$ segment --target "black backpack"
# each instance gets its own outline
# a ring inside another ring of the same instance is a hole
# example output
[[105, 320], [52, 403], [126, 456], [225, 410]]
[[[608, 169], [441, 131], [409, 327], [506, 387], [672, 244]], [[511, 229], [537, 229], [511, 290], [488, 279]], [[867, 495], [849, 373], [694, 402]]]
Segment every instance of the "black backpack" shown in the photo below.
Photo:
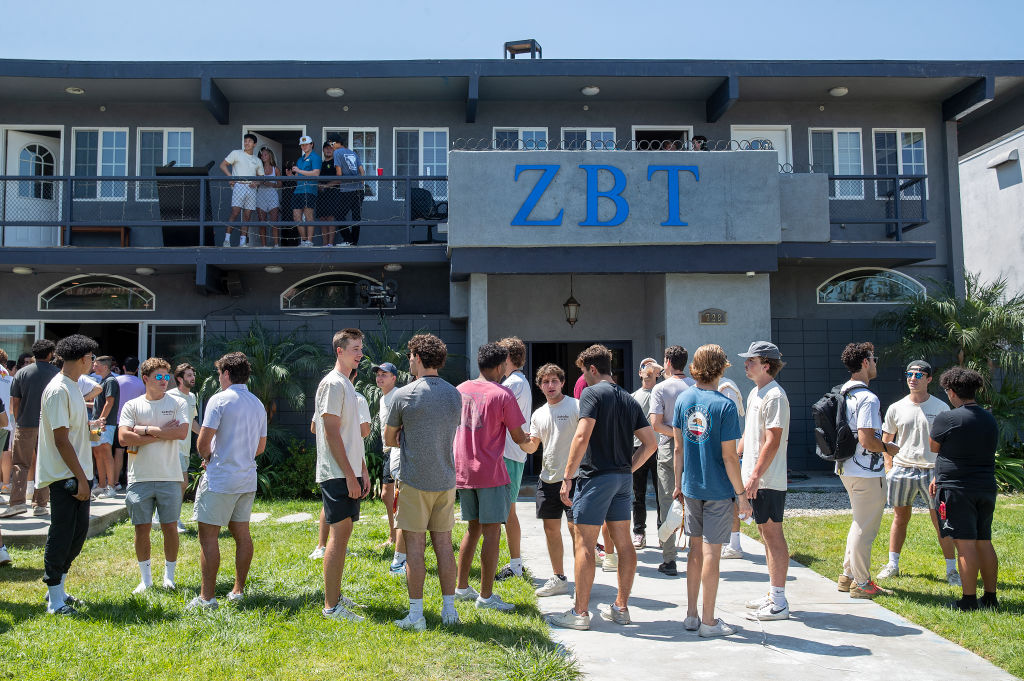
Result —
[[859, 443], [857, 434], [849, 425], [846, 410], [846, 396], [853, 390], [866, 388], [863, 384], [851, 386], [847, 391], [842, 391], [842, 385], [837, 385], [811, 406], [815, 429], [816, 453], [821, 459], [831, 462], [843, 462], [855, 455]]

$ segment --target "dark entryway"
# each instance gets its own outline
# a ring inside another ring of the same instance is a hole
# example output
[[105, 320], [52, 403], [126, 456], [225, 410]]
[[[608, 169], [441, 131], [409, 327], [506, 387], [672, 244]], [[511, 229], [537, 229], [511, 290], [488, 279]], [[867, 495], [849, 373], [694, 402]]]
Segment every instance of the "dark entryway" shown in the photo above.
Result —
[[96, 356], [112, 355], [119, 367], [127, 356], [137, 356], [139, 351], [139, 322], [67, 322], [57, 323], [45, 322], [44, 327], [44, 338], [56, 341], [69, 335], [76, 334], [81, 334], [94, 339], [100, 344]]
[[580, 352], [595, 343], [604, 344], [612, 353], [612, 368], [613, 376], [617, 384], [630, 391], [635, 389], [632, 383], [632, 372], [627, 373], [624, 368], [632, 365], [631, 341], [591, 341], [590, 342], [556, 343], [538, 342], [528, 343], [527, 364], [523, 371], [533, 387], [534, 409], [544, 403], [545, 399], [534, 383], [533, 379], [538, 368], [544, 364], [551, 362], [561, 367], [566, 373], [566, 384], [565, 393], [572, 396], [573, 388], [581, 373], [575, 365], [575, 361]]

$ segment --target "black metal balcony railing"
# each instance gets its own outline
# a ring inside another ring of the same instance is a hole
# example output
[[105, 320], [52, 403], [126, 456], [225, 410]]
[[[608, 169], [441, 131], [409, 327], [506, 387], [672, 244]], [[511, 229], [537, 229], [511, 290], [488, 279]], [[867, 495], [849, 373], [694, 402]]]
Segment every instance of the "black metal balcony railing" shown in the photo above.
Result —
[[[22, 244], [10, 228], [65, 228], [69, 236], [79, 229], [96, 230], [124, 228], [163, 229], [164, 246], [214, 246], [213, 227], [250, 227], [267, 234], [268, 245], [286, 244], [294, 227], [312, 225], [319, 227], [344, 227], [354, 225], [392, 228], [386, 238], [389, 244], [413, 243], [413, 229], [428, 227], [428, 239], [433, 242], [433, 227], [447, 222], [447, 176], [368, 176], [351, 179], [332, 176], [301, 178], [241, 178], [198, 176], [148, 177], [106, 177], [58, 176], [34, 177], [0, 176], [0, 222], [5, 228], [5, 246], [34, 245], [30, 237]], [[356, 188], [361, 214], [358, 222], [342, 210], [352, 202], [340, 192], [339, 181]], [[309, 223], [307, 214], [292, 213], [306, 203], [313, 211], [313, 221]], [[233, 219], [233, 195], [244, 209]], [[315, 198], [307, 202], [304, 190]], [[235, 190], [236, 182], [248, 190]], [[247, 220], [245, 207], [252, 206]]]
[[886, 228], [886, 236], [901, 241], [905, 231], [927, 223], [926, 176], [918, 175], [881, 176], [877, 175], [837, 175], [829, 174], [829, 201], [830, 223], [835, 224], [883, 224]]

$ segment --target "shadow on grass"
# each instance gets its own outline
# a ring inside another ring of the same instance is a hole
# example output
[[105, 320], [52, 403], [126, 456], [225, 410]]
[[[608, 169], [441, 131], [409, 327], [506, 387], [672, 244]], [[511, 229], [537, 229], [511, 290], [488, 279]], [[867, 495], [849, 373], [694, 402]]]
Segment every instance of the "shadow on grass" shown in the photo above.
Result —
[[323, 589], [304, 590], [291, 596], [283, 596], [272, 592], [254, 591], [247, 589], [245, 598], [233, 606], [240, 610], [270, 610], [291, 616], [295, 616], [302, 611], [321, 608], [324, 598]]
[[0, 619], [0, 634], [4, 634], [22, 622], [42, 616], [47, 615], [44, 602], [34, 603], [16, 602], [0, 600], [0, 610], [5, 616], [10, 618], [10, 622]]
[[10, 566], [8, 567], [0, 568], [0, 581], [5, 582], [22, 582], [41, 581], [45, 571], [41, 568], [18, 567]]
[[151, 624], [171, 622], [180, 619], [181, 615], [176, 604], [170, 606], [166, 603], [155, 600], [149, 600], [144, 596], [130, 598], [126, 600], [101, 600], [89, 599], [84, 607], [79, 611], [83, 619], [107, 622], [113, 624]]

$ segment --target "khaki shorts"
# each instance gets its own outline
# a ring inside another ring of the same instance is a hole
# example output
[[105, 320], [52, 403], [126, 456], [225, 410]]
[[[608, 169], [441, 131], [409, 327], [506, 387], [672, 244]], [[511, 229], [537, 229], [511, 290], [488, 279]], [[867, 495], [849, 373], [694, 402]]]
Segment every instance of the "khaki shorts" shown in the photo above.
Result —
[[456, 495], [455, 489], [434, 492], [418, 490], [403, 482], [398, 482], [399, 496], [396, 517], [396, 526], [403, 531], [422, 533], [427, 532], [450, 532], [454, 526], [454, 503]]
[[197, 488], [192, 520], [201, 523], [223, 527], [232, 522], [248, 522], [250, 518], [255, 495], [255, 492], [241, 493], [217, 493], [209, 490], [205, 473]]

